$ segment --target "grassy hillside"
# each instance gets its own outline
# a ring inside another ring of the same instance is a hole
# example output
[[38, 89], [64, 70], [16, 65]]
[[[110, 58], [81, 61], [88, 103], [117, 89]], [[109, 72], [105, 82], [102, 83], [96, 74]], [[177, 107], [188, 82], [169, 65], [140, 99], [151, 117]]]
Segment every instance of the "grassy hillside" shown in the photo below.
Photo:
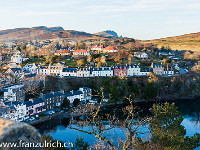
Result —
[[52, 27], [48, 28], [44, 26], [38, 26], [40, 27], [24, 28], [20, 28], [4, 30], [0, 31], [0, 41], [17, 40], [43, 40], [61, 38], [75, 38], [80, 37], [78, 38], [85, 37], [91, 37], [94, 35], [84, 32], [77, 31], [71, 30], [65, 30], [61, 27]]
[[170, 49], [177, 50], [186, 50], [199, 51], [200, 49], [200, 31], [199, 33], [195, 33], [187, 34], [179, 36], [165, 38], [153, 40], [149, 41], [152, 42], [154, 44], [155, 44], [160, 48], [162, 46], [169, 46], [172, 48]]

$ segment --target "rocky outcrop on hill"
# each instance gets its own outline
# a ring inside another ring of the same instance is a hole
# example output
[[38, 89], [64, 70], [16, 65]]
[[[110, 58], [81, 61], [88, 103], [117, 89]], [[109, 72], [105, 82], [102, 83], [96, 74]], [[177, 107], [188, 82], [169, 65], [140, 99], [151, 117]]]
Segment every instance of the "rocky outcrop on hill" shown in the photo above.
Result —
[[118, 39], [118, 36], [116, 32], [109, 30], [105, 30], [107, 31], [103, 31], [101, 32], [95, 33], [95, 35], [109, 37], [117, 37]]

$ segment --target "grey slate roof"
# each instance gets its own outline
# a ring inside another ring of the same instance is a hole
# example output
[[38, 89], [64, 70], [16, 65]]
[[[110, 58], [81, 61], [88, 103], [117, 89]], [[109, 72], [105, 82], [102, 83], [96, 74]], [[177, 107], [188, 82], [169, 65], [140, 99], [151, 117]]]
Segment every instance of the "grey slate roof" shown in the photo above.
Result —
[[29, 107], [33, 105], [34, 105], [31, 101], [27, 101], [23, 103], [27, 106], [25, 107]]
[[10, 106], [21, 104], [23, 103], [21, 102], [15, 101], [13, 102], [6, 102], [3, 104]]
[[54, 92], [54, 94], [50, 93], [46, 94], [44, 94], [44, 98], [46, 99], [55, 97], [65, 95], [63, 93], [59, 92]]
[[153, 64], [153, 68], [157, 67], [158, 69], [158, 67], [160, 68], [163, 67], [161, 68], [165, 67], [161, 64]]
[[77, 72], [77, 68], [63, 68], [62, 72]]
[[77, 68], [78, 71], [90, 71], [90, 68]]
[[140, 65], [127, 65], [127, 68], [138, 68], [139, 67], [140, 69]]
[[95, 71], [107, 71], [111, 70], [112, 72], [113, 68], [111, 67], [94, 67], [90, 70]]
[[128, 69], [128, 66], [124, 65], [118, 65], [114, 66], [114, 69]]
[[145, 69], [141, 69], [140, 72], [149, 72], [154, 70], [151, 68], [147, 68]]
[[36, 98], [38, 99], [34, 99], [32, 103], [32, 101], [27, 101], [23, 104], [26, 104], [26, 107], [29, 107], [33, 105], [40, 104], [38, 103], [43, 103], [44, 101], [40, 98]]
[[75, 96], [70, 92], [69, 92], [65, 93], [66, 98], [67, 97], [72, 96]]
[[83, 94], [81, 91], [73, 91], [73, 95], [78, 95]]

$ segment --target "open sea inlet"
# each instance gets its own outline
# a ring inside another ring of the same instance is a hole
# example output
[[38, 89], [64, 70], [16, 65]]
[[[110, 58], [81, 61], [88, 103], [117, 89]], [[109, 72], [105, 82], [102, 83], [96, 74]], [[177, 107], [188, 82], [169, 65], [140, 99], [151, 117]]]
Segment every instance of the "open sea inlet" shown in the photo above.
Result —
[[[76, 124], [69, 125], [69, 120], [67, 119], [57, 119], [59, 120], [55, 120], [47, 122], [43, 124], [37, 125], [36, 127], [42, 135], [46, 135], [50, 134], [54, 139], [63, 141], [64, 142], [70, 142], [75, 143], [78, 135], [79, 139], [82, 136], [85, 142], [87, 142], [91, 147], [94, 143], [98, 143], [100, 141], [92, 134], [88, 134], [71, 128], [75, 128], [80, 129], [86, 131], [91, 131], [91, 126], [84, 125], [80, 127]], [[174, 102], [176, 106], [180, 112], [183, 116], [184, 119], [182, 123], [186, 130], [186, 136], [192, 136], [196, 133], [200, 133], [200, 99], [195, 99], [197, 100], [190, 100], [176, 101]], [[124, 129], [116, 125], [115, 127], [110, 130], [105, 132], [104, 135], [114, 142], [114, 143], [118, 141], [119, 139], [124, 140], [126, 137], [126, 129]], [[151, 102], [147, 102], [149, 103], [140, 103], [136, 105], [142, 110], [140, 117], [150, 116], [151, 114], [152, 113], [148, 110], [152, 107], [153, 103]], [[144, 140], [150, 138], [150, 136], [148, 127], [148, 123], [145, 124], [139, 128], [139, 132], [142, 134], [138, 135], [144, 139]], [[108, 127], [109, 125], [107, 121], [105, 121], [107, 120], [103, 121], [104, 125], [104, 127]], [[112, 109], [109, 109], [104, 111], [112, 111]], [[200, 146], [196, 149], [200, 150]], [[94, 125], [93, 128], [95, 129]]]

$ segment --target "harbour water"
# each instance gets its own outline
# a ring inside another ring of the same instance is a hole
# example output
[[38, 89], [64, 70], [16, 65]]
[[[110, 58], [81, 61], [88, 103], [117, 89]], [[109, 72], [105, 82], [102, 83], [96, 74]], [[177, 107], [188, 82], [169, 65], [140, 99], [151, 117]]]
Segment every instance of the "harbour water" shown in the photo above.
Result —
[[[60, 120], [55, 120], [36, 126], [36, 127], [42, 135], [46, 135], [50, 134], [54, 139], [60, 140], [64, 142], [70, 142], [75, 143], [77, 136], [80, 138], [81, 135], [85, 141], [88, 142], [90, 146], [98, 142], [98, 140], [92, 133], [91, 135], [86, 133], [81, 132], [70, 128], [72, 127], [81, 129], [85, 131], [89, 131], [91, 130], [91, 126], [84, 126], [80, 127], [75, 124], [71, 125], [69, 125], [69, 120], [68, 119], [64, 119]], [[182, 123], [186, 130], [186, 136], [191, 136], [195, 134], [196, 133], [200, 133], [200, 100], [198, 99], [196, 100], [192, 100], [176, 101], [175, 104], [176, 105], [183, 116], [184, 119]], [[116, 142], [120, 139], [125, 139], [126, 130], [118, 126], [115, 126], [115, 127], [108, 131], [103, 134], [108, 137], [112, 140]], [[149, 102], [147, 103], [141, 103], [137, 105], [143, 110], [141, 114], [140, 113], [140, 117], [143, 117], [151, 115], [151, 112], [148, 110], [152, 107], [153, 103]], [[144, 140], [149, 138], [149, 134], [148, 123], [146, 123], [138, 130], [142, 133], [145, 133], [140, 135]], [[109, 126], [109, 125], [105, 119], [104, 124], [105, 127]], [[113, 109], [109, 109], [110, 112]], [[200, 150], [200, 148], [196, 148], [198, 149]]]

